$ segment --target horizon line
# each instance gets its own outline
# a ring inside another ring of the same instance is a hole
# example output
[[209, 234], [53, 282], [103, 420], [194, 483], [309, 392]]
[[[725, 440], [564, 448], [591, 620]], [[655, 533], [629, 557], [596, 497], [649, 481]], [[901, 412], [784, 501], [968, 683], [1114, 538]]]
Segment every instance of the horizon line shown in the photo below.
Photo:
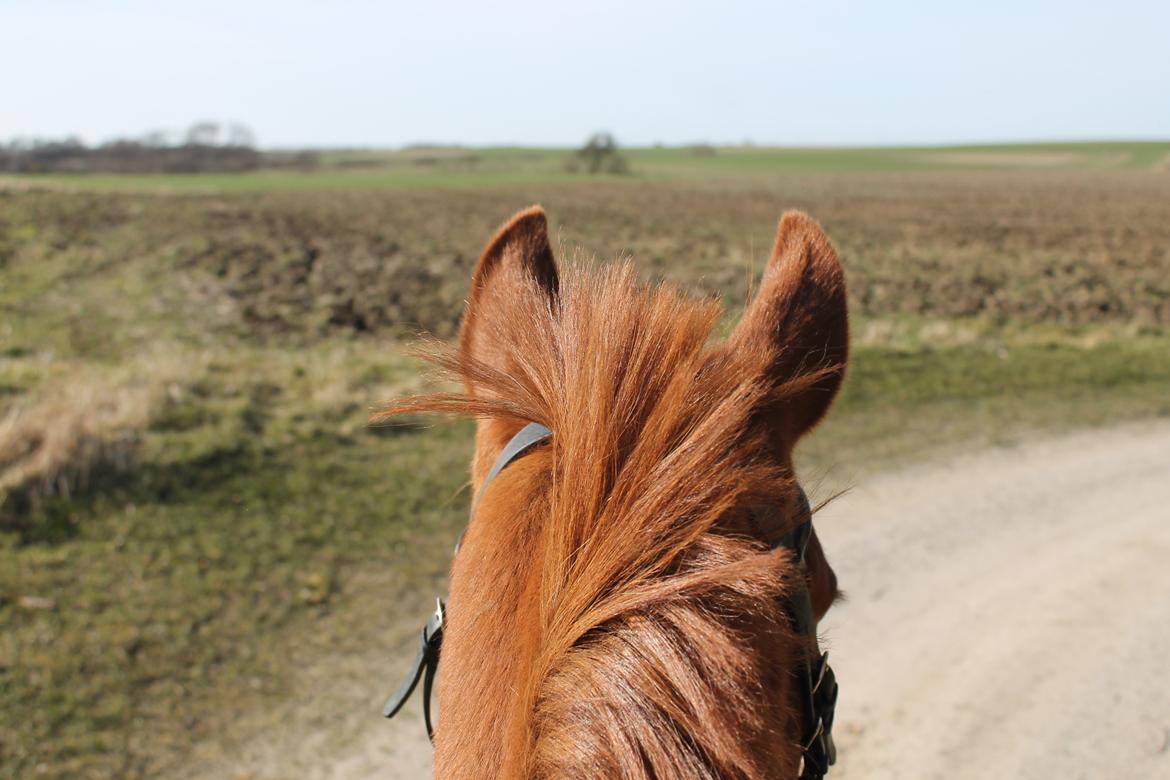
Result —
[[[746, 141], [730, 142], [695, 141], [672, 143], [645, 143], [619, 144], [620, 149], [634, 150], [655, 149], [683, 149], [695, 147], [708, 147], [728, 149], [779, 149], [799, 151], [826, 151], [920, 149], [948, 149], [991, 146], [1039, 146], [1101, 144], [1170, 144], [1170, 135], [1162, 137], [1134, 136], [1067, 138], [965, 140], [938, 142], [898, 142], [881, 144], [823, 143], [779, 143]], [[469, 150], [518, 149], [557, 151], [577, 149], [578, 144], [497, 142], [471, 144], [452, 141], [413, 141], [400, 144], [388, 144], [258, 145], [257, 150], [262, 151], [406, 151], [420, 149], [465, 149]]]

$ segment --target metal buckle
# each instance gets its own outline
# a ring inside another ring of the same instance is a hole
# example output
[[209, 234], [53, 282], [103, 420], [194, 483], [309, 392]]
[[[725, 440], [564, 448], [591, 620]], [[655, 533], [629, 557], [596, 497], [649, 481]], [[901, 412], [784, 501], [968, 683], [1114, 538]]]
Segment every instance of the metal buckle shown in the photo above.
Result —
[[816, 718], [816, 723], [813, 734], [809, 738], [807, 742], [802, 747], [802, 751], [807, 754], [812, 751], [813, 746], [822, 736], [824, 732], [823, 719], [818, 715]]
[[829, 752], [827, 748], [822, 719], [818, 716], [814, 732], [807, 742], [802, 747], [801, 764], [799, 777], [803, 780], [818, 780], [824, 777], [833, 761], [829, 757]]
[[427, 635], [428, 642], [434, 634], [444, 626], [445, 618], [444, 606], [441, 598], [436, 597], [436, 608], [425, 628]]
[[816, 663], [814, 679], [811, 689], [811, 694], [816, 694], [819, 690], [824, 680], [828, 664], [828, 652], [824, 651], [821, 655]]

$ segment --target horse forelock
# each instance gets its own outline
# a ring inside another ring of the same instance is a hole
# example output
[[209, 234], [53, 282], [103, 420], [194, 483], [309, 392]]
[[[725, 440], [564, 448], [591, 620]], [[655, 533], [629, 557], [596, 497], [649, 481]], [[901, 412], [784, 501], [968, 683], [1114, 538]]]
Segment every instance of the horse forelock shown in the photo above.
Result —
[[[528, 555], [500, 569], [529, 583], [510, 590], [526, 603], [509, 605], [511, 619], [524, 612], [524, 668], [514, 670], [515, 690], [480, 691], [487, 699], [470, 703], [485, 718], [494, 710], [515, 712], [503, 745], [476, 751], [474, 742], [499, 737], [499, 724], [484, 723], [482, 732], [452, 735], [444, 765], [462, 777], [755, 777], [794, 774], [800, 751], [786, 736], [795, 732], [786, 671], [801, 650], [782, 613], [781, 598], [795, 573], [787, 553], [770, 551], [734, 521], [789, 488], [788, 471], [767, 456], [766, 431], [752, 421], [759, 404], [782, 393], [759, 369], [771, 362], [769, 355], [737, 355], [709, 341], [721, 311], [714, 301], [693, 299], [668, 286], [638, 287], [627, 264], [597, 270], [577, 266], [564, 275], [554, 301], [534, 284], [518, 284], [506, 310], [483, 312], [477, 325], [509, 355], [506, 367], [483, 365], [464, 353], [438, 352], [433, 358], [472, 391], [406, 399], [385, 413], [443, 408], [513, 425], [531, 419], [554, 430], [542, 479], [520, 479], [534, 495], [506, 504], [526, 517], [507, 518], [514, 527], [534, 529], [527, 545], [496, 549], [496, 555]], [[479, 609], [476, 629], [496, 643], [505, 634]], [[448, 657], [442, 685], [458, 692], [460, 663]], [[458, 630], [458, 604], [452, 604], [452, 631]], [[498, 511], [499, 502], [487, 502], [481, 512]]]

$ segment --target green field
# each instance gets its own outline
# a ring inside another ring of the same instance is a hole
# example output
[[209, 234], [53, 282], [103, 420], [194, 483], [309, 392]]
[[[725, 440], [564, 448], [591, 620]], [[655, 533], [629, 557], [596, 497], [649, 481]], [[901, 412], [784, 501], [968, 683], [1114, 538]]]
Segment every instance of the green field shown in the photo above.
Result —
[[[884, 173], [928, 171], [1147, 169], [1170, 165], [1170, 142], [1085, 142], [986, 146], [874, 148], [805, 148], [741, 147], [636, 148], [624, 151], [631, 165], [630, 175], [601, 177], [615, 182], [745, 180], [756, 183], [773, 176], [833, 173]], [[126, 191], [249, 192], [436, 187], [467, 188], [578, 183], [584, 176], [565, 171], [565, 161], [573, 155], [570, 149], [487, 148], [483, 149], [440, 148], [399, 151], [340, 151], [323, 153], [321, 169], [310, 171], [265, 171], [243, 174], [139, 175], [54, 175], [9, 177], [20, 184], [48, 183], [73, 188]]]
[[427, 597], [440, 586], [452, 542], [466, 516], [470, 423], [413, 419], [383, 430], [366, 427], [369, 410], [385, 399], [433, 386], [408, 350], [417, 330], [452, 336], [477, 253], [500, 221], [534, 201], [545, 204], [562, 258], [632, 256], [642, 276], [723, 297], [731, 326], [766, 258], [777, 219], [785, 208], [803, 208], [821, 220], [841, 251], [850, 287], [854, 351], [850, 377], [832, 418], [799, 453], [798, 468], [817, 498], [872, 472], [944, 451], [1017, 441], [1053, 430], [1170, 414], [1170, 142], [870, 150], [630, 149], [631, 175], [592, 178], [563, 171], [564, 150], [431, 150], [327, 153], [321, 171], [185, 177], [9, 177], [0, 186], [0, 776], [124, 778], [179, 776], [195, 757], [209, 762], [279, 721], [309, 668], [328, 668], [331, 686], [358, 691], [345, 701], [322, 694], [315, 717], [336, 723], [372, 716], [387, 685], [383, 665], [410, 638]]

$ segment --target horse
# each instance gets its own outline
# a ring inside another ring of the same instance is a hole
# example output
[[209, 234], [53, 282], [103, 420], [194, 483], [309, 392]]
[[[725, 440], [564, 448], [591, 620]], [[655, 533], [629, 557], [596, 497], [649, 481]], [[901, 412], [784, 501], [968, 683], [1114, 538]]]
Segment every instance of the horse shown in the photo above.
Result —
[[824, 417], [843, 381], [849, 352], [844, 274], [836, 252], [818, 223], [800, 211], [783, 214], [767, 270], [738, 324], [722, 342], [711, 336], [722, 314], [718, 300], [693, 298], [669, 284], [639, 285], [628, 260], [604, 266], [575, 264], [562, 274], [555, 262], [543, 209], [534, 206], [516, 215], [493, 236], [475, 267], [457, 344], [432, 348], [429, 358], [464, 389], [405, 398], [380, 410], [378, 420], [408, 412], [452, 412], [476, 417], [471, 516], [450, 568], [448, 599], [425, 629], [414, 673], [386, 710], [392, 716], [425, 670], [428, 700], [441, 640], [440, 722], [433, 736], [435, 778], [817, 778], [835, 757], [829, 732], [837, 685], [817, 645], [816, 625], [839, 595], [835, 576], [811, 524], [811, 511], [794, 474], [793, 447]]

